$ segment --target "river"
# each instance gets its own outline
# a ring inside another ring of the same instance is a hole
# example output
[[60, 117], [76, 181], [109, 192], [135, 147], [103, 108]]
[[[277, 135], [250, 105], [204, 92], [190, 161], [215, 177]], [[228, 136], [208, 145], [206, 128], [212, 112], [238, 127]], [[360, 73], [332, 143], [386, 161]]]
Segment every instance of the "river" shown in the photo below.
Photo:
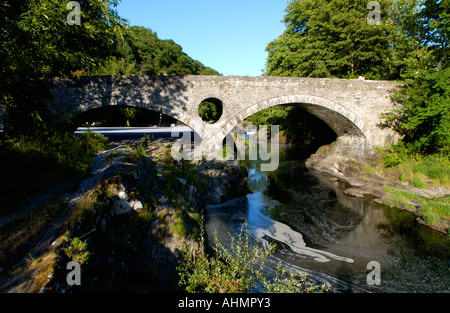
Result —
[[[242, 198], [232, 200], [220, 205], [208, 205], [207, 210], [206, 230], [211, 240], [215, 229], [223, 243], [227, 244], [229, 233], [236, 237], [244, 223], [248, 222], [248, 230], [253, 239], [277, 243], [277, 251], [271, 256], [270, 263], [273, 267], [279, 262], [294, 271], [308, 272], [308, 277], [315, 282], [328, 285], [333, 292], [450, 292], [450, 240], [417, 223], [411, 213], [378, 205], [367, 199], [351, 197], [344, 194], [344, 184], [326, 175], [307, 169], [305, 165], [305, 155], [303, 151], [285, 146], [280, 148], [280, 164], [275, 172], [261, 172], [258, 161], [247, 161], [250, 193]], [[374, 260], [379, 267], [379, 272], [377, 267], [367, 266]], [[379, 284], [373, 284], [375, 278], [379, 278]]]

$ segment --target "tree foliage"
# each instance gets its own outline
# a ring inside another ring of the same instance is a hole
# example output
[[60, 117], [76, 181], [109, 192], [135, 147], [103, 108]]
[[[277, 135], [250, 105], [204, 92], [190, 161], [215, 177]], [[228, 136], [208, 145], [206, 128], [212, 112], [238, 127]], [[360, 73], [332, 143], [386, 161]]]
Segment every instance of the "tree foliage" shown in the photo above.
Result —
[[278, 76], [323, 77], [354, 78], [360, 75], [373, 79], [404, 79], [411, 71], [411, 67], [420, 66], [429, 66], [429, 61], [426, 57], [428, 50], [438, 62], [448, 62], [450, 29], [449, 20], [450, 12], [448, 0], [387, 0], [377, 1], [380, 5], [380, 20], [378, 24], [368, 23], [368, 16], [371, 11], [367, 8], [367, 0], [293, 0], [288, 5], [284, 19], [286, 31], [267, 46], [268, 56], [266, 75]]
[[450, 1], [446, 0], [436, 1], [421, 0], [413, 1], [402, 0], [396, 5], [402, 9], [398, 11], [398, 22], [405, 35], [410, 47], [409, 54], [405, 56], [400, 77], [405, 81], [405, 87], [393, 96], [393, 100], [398, 104], [398, 109], [384, 118], [404, 137], [405, 148], [415, 152], [430, 154], [438, 152], [448, 154], [450, 150], [450, 60], [449, 56], [450, 20]]
[[150, 29], [143, 27], [132, 26], [126, 29], [124, 36], [116, 39], [115, 48], [114, 52], [96, 68], [88, 74], [101, 75], [159, 75], [163, 74], [172, 75], [218, 75], [219, 73], [214, 70], [191, 58], [183, 52], [181, 47], [171, 40], [162, 40], [158, 38], [157, 34]]
[[204, 101], [199, 105], [198, 110], [199, 115], [202, 119], [204, 121], [211, 124], [217, 122], [220, 118], [222, 114], [222, 106], [218, 104], [214, 103], [210, 101]]
[[7, 126], [17, 129], [29, 129], [43, 118], [45, 110], [42, 99], [49, 97], [47, 85], [49, 79], [55, 76], [61, 76], [70, 75], [78, 69], [94, 67], [99, 61], [107, 55], [113, 46], [114, 38], [121, 35], [120, 31], [125, 23], [117, 14], [114, 9], [117, 4], [117, 0], [101, 0], [79, 1], [81, 5], [81, 25], [68, 26], [67, 21], [67, 15], [71, 12], [67, 8], [67, 2], [56, 0], [4, 0], [0, 5], [0, 39], [1, 43], [0, 58], [0, 106], [8, 112]]
[[[285, 32], [267, 46], [268, 58], [266, 74], [274, 76], [329, 77], [353, 78], [361, 75], [372, 78], [381, 79], [387, 79], [395, 76], [395, 71], [392, 67], [393, 58], [392, 52], [389, 48], [393, 41], [394, 28], [391, 22], [385, 17], [380, 25], [369, 25], [366, 18], [369, 12], [366, 0], [297, 0], [289, 2], [284, 19], [286, 27]], [[387, 15], [387, 0], [381, 2], [381, 16]]]
[[387, 117], [387, 120], [391, 122], [399, 133], [405, 136], [403, 140], [411, 150], [423, 153], [450, 152], [450, 67], [444, 69], [438, 70], [428, 73], [411, 81], [406, 88], [397, 93], [394, 98], [401, 106], [397, 111]]

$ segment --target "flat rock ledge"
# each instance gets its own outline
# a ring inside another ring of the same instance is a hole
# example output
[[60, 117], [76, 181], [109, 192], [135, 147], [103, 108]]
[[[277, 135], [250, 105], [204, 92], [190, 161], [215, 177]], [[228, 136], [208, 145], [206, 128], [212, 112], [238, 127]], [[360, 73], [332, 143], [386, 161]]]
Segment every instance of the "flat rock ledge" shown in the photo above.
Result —
[[[361, 171], [363, 165], [374, 164], [379, 157], [374, 153], [363, 153], [356, 155], [352, 150], [350, 146], [343, 146], [336, 142], [322, 147], [306, 161], [306, 166], [312, 170], [327, 174], [345, 183], [346, 187], [343, 191], [345, 195], [369, 199], [378, 204], [388, 206], [392, 206], [392, 194], [386, 191], [386, 187], [395, 190], [402, 190], [420, 197], [428, 199], [438, 199], [450, 196], [450, 189], [439, 186], [429, 186], [425, 188], [418, 188], [406, 182], [402, 182], [397, 179], [389, 178], [383, 176], [378, 173], [371, 174]], [[420, 210], [421, 203], [417, 200], [410, 200], [408, 205], [395, 204], [395, 208], [408, 211], [415, 215], [417, 222], [428, 227], [441, 234], [448, 235], [450, 223], [449, 219], [441, 217], [441, 221], [435, 225], [428, 224], [424, 219], [422, 212]]]

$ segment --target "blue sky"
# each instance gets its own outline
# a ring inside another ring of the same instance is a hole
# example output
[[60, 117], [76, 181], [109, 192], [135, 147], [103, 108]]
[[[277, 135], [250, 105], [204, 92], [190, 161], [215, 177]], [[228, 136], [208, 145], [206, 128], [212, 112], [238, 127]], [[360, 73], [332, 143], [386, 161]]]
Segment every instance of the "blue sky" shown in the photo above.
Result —
[[160, 39], [171, 39], [182, 47], [183, 51], [193, 58], [225, 75], [250, 76], [260, 76], [265, 67], [267, 55], [265, 51], [266, 45], [280, 35], [285, 28], [282, 22], [284, 11], [288, 4], [288, 0], [122, 0], [117, 9], [120, 16], [128, 20], [131, 26], [144, 26], [155, 31]]

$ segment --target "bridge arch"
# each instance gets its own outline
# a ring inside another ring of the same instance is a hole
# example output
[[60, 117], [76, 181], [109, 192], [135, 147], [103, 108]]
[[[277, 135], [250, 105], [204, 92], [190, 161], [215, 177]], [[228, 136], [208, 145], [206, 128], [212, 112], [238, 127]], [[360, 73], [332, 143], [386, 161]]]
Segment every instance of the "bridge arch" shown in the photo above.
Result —
[[285, 105], [290, 105], [302, 108], [324, 121], [339, 137], [344, 136], [356, 137], [359, 139], [367, 139], [365, 134], [366, 126], [363, 120], [355, 113], [338, 103], [321, 97], [305, 95], [291, 95], [287, 96], [281, 96], [268, 99], [261, 101], [250, 106], [239, 112], [229, 119], [222, 128], [220, 132], [222, 139], [236, 126], [248, 117], [260, 111], [274, 106]]
[[197, 122], [185, 111], [183, 106], [178, 106], [168, 105], [163, 102], [154, 102], [145, 97], [137, 96], [132, 97], [124, 95], [117, 95], [113, 96], [92, 98], [79, 104], [75, 105], [69, 114], [72, 119], [76, 118], [82, 114], [96, 109], [116, 107], [127, 108], [127, 107], [144, 109], [160, 113], [175, 119], [183, 123], [194, 131], [199, 134], [202, 132], [202, 124]]
[[[97, 108], [91, 108], [81, 111], [75, 112], [68, 122], [68, 130], [74, 130], [81, 126], [90, 125], [88, 126], [111, 127], [123, 127], [126, 125], [136, 127], [144, 127], [160, 125], [162, 123], [174, 123], [178, 121], [171, 117], [158, 111], [144, 107], [121, 105], [116, 105], [112, 106], [101, 106]], [[128, 112], [125, 110], [131, 108], [137, 110], [134, 112]]]

